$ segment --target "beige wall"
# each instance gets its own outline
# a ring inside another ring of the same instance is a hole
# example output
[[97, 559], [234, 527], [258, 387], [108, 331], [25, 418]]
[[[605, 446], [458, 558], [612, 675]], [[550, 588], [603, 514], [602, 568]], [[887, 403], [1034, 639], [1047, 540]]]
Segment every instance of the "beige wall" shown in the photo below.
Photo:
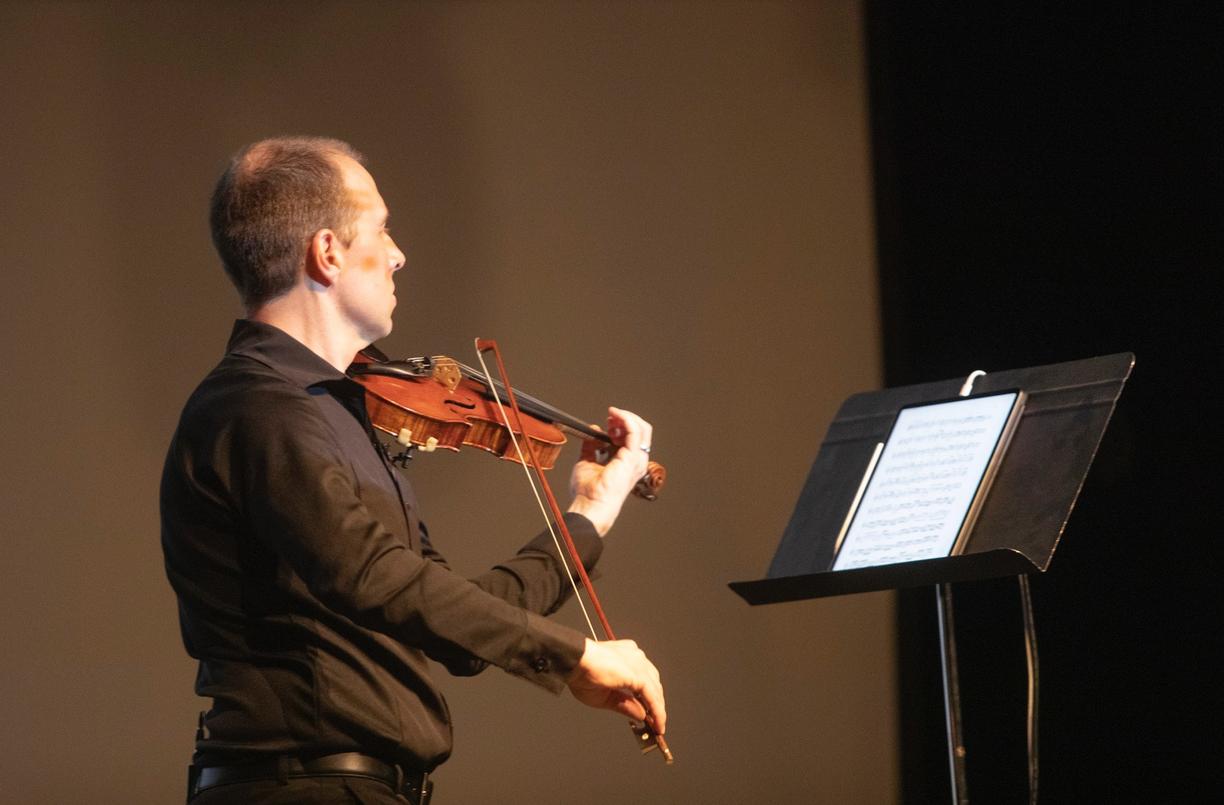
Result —
[[[437, 776], [441, 802], [888, 802], [898, 798], [891, 598], [887, 593], [752, 609], [725, 588], [726, 581], [759, 577], [768, 563], [827, 423], [844, 395], [880, 384], [861, 21], [857, 3], [603, 3], [534, 4], [4, 4], [0, 11], [5, 258], [3, 480], [0, 802], [172, 802], [179, 796], [197, 708], [157, 541], [156, 488], [162, 455], [183, 399], [219, 354], [237, 306], [211, 251], [205, 226], [205, 198], [226, 156], [243, 143], [271, 133], [326, 133], [363, 149], [393, 211], [393, 227], [410, 260], [400, 279], [397, 330], [383, 345], [392, 354], [451, 353], [470, 360], [472, 336], [499, 338], [517, 385], [578, 415], [597, 419], [608, 402], [639, 410], [656, 424], [656, 454], [672, 472], [663, 500], [628, 505], [606, 551], [601, 590], [614, 627], [645, 645], [665, 674], [677, 765], [637, 756], [621, 719], [548, 696], [497, 671], [448, 683], [458, 751]], [[516, 470], [472, 453], [419, 458], [410, 470], [433, 533], [460, 569], [478, 570], [539, 527]]]

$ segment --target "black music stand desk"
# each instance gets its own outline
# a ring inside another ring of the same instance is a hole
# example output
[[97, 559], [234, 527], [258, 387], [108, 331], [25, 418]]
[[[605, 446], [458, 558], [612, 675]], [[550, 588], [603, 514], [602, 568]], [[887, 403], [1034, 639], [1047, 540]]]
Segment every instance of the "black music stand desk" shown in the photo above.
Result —
[[1046, 571], [1134, 361], [1131, 352], [983, 375], [973, 384], [973, 394], [1019, 388], [1028, 394], [1024, 412], [976, 523], [960, 555], [832, 572], [836, 539], [877, 443], [884, 441], [899, 409], [906, 405], [958, 396], [963, 378], [855, 394], [843, 402], [821, 446], [765, 578], [728, 584], [732, 590], [753, 605]]

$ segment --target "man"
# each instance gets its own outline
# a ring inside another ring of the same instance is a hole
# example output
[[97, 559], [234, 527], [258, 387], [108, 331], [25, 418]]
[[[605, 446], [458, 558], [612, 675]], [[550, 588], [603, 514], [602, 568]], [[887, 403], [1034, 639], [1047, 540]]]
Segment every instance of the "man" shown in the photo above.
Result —
[[[632, 641], [596, 642], [544, 618], [563, 603], [570, 585], [545, 534], [528, 543], [517, 555], [470, 582], [452, 573], [430, 543], [411, 489], [389, 464], [366, 419], [363, 389], [343, 375], [358, 350], [391, 332], [395, 275], [406, 260], [386, 228], [387, 208], [359, 155], [341, 141], [283, 137], [250, 145], [235, 157], [214, 191], [211, 216], [214, 244], [248, 311], [235, 325], [225, 357], [188, 400], [169, 451], [161, 487], [162, 539], [168, 576], [177, 594], [184, 644], [199, 663], [196, 692], [214, 700], [200, 722], [187, 796], [192, 803], [425, 802], [429, 796], [428, 774], [451, 753], [451, 729], [446, 705], [427, 668], [427, 656], [458, 674], [474, 674], [491, 663], [556, 693], [568, 687], [578, 701], [649, 721], [660, 734], [667, 724], [659, 673]], [[565, 517], [587, 567], [593, 564], [627, 494], [645, 469], [652, 427], [634, 414], [612, 408], [607, 425], [622, 447], [605, 467], [581, 461], [572, 475], [573, 501]]]

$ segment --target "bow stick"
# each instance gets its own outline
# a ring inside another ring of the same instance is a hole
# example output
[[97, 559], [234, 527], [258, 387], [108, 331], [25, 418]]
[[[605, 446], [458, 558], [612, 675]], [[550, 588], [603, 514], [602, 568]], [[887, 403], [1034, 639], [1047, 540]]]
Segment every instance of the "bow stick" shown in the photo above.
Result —
[[[607, 641], [617, 639], [601, 605], [572, 538], [564, 521], [563, 515], [536, 456], [536, 450], [530, 439], [525, 440], [531, 466], [535, 468], [538, 486], [529, 469], [513, 427], [498, 395], [493, 396], [505, 424], [515, 450], [547, 523], [561, 562], [571, 583], [593, 639], [600, 640], [577, 590], [577, 585], [565, 555], [567, 551], [599, 620]], [[491, 389], [495, 384], [484, 359], [483, 352], [492, 351], [504, 389], [520, 433], [523, 432], [522, 416], [498, 346], [494, 340], [476, 338], [475, 345], [481, 368]], [[651, 712], [646, 708], [647, 721], [630, 721], [630, 726], [644, 755], [657, 748], [668, 765], [674, 763], [674, 758], [663, 736], [656, 733], [648, 722]], [[547, 511], [540, 497], [541, 487], [549, 505]], [[563, 550], [557, 535], [559, 530], [567, 549]], [[645, 707], [645, 703], [639, 698], [639, 702]]]

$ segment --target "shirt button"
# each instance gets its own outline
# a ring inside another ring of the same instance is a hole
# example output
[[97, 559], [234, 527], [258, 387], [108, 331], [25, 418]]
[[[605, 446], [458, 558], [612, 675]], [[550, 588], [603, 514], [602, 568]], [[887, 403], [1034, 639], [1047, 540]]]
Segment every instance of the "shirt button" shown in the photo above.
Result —
[[550, 669], [551, 664], [547, 657], [538, 657], [534, 660], [533, 667], [536, 672], [542, 673], [546, 672]]

